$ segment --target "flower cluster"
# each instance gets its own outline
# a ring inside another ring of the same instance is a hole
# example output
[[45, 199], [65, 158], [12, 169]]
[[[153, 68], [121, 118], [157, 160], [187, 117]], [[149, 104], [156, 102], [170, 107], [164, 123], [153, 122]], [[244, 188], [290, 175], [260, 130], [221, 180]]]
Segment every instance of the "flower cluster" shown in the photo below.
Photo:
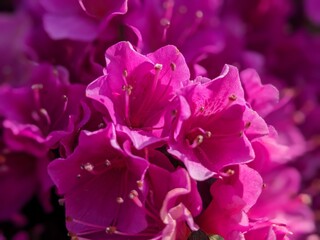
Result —
[[[33, 224], [29, 212], [41, 210], [44, 217], [65, 223], [70, 240], [122, 239], [172, 239], [279, 240], [320, 239], [319, 209], [320, 205], [320, 129], [317, 121], [320, 113], [319, 103], [320, 55], [320, 5], [317, 1], [261, 0], [247, 0], [239, 2], [234, 0], [117, 0], [23, 0], [5, 2], [0, 8], [0, 27], [3, 31], [0, 41], [0, 193], [0, 239], [26, 240], [31, 239], [63, 239], [66, 235], [53, 235], [44, 223]], [[63, 208], [66, 219], [58, 219], [54, 214]]]

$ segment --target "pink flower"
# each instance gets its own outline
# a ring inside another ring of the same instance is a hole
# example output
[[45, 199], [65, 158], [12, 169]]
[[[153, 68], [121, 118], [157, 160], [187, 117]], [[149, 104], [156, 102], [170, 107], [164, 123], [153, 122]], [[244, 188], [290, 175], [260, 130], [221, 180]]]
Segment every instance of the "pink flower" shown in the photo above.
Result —
[[4, 119], [3, 123], [4, 129], [4, 137], [7, 144], [13, 149], [20, 151], [24, 151], [39, 156], [47, 155], [48, 147], [53, 147], [68, 132], [69, 128], [70, 115], [75, 114], [78, 110], [78, 103], [84, 96], [84, 86], [80, 85], [70, 85], [68, 82], [68, 75], [65, 69], [59, 67], [55, 69], [50, 65], [45, 64], [32, 67], [31, 77], [26, 76], [25, 83], [17, 89], [6, 85], [0, 87], [0, 114]]
[[41, 4], [47, 12], [43, 17], [44, 27], [49, 36], [55, 40], [66, 39], [81, 41], [91, 41], [97, 37], [99, 30], [100, 20], [104, 18], [104, 24], [106, 24], [114, 15], [123, 14], [127, 11], [127, 1], [123, 0], [115, 2], [113, 1], [103, 1], [97, 0], [93, 1], [81, 0], [67, 0], [65, 1], [41, 0]]
[[229, 165], [245, 163], [253, 160], [254, 154], [252, 147], [249, 140], [246, 135], [247, 130], [251, 138], [266, 134], [268, 130], [264, 121], [253, 111], [246, 106], [246, 104], [237, 69], [232, 66], [226, 65], [223, 70], [220, 76], [215, 79], [211, 80], [203, 78], [198, 78], [193, 85], [188, 86], [181, 90], [180, 101], [181, 109], [177, 110], [178, 114], [176, 122], [176, 128], [172, 137], [169, 143], [169, 152], [175, 156], [183, 162], [191, 175], [194, 179], [199, 180], [207, 179], [215, 174], [224, 167]]
[[262, 190], [262, 179], [258, 172], [244, 165], [240, 165], [228, 169], [225, 176], [221, 179], [217, 179], [212, 185], [210, 190], [212, 197], [212, 201], [202, 214], [199, 217], [197, 222], [202, 230], [209, 234], [218, 234], [225, 238], [231, 240], [230, 236], [232, 236], [233, 232], [244, 232], [249, 229], [249, 221], [247, 213], [257, 200]]
[[167, 46], [147, 55], [138, 54], [129, 42], [121, 42], [109, 48], [106, 52], [106, 58], [107, 64], [104, 75], [100, 77], [88, 86], [87, 91], [87, 96], [102, 103], [110, 117], [111, 121], [118, 125], [118, 127], [127, 132], [133, 140], [134, 144], [138, 149], [151, 143], [156, 142], [167, 136], [169, 124], [167, 122], [168, 109], [178, 90], [189, 81], [189, 70], [181, 53], [174, 46]]
[[111, 123], [107, 128], [94, 132], [83, 131], [80, 136], [78, 145], [74, 152], [66, 159], [58, 159], [49, 164], [49, 173], [58, 188], [60, 194], [64, 194], [64, 202], [66, 207], [67, 227], [71, 236], [77, 236], [81, 238], [97, 239], [109, 237], [120, 239], [148, 239], [154, 237], [165, 236], [169, 239], [186, 231], [186, 223], [193, 230], [198, 229], [192, 220], [201, 210], [201, 202], [195, 182], [191, 180], [186, 171], [182, 169], [174, 170], [167, 158], [159, 152], [150, 151], [146, 160], [145, 151], [131, 150], [131, 144], [126, 135], [120, 132], [116, 133], [114, 127]]

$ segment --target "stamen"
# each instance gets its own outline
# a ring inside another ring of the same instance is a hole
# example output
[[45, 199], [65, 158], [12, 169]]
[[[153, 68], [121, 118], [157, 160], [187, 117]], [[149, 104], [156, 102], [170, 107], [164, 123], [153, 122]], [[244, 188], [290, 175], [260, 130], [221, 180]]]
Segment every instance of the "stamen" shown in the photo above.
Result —
[[245, 128], [249, 128], [251, 126], [251, 122], [248, 122], [245, 124]]
[[51, 120], [49, 115], [46, 109], [42, 108], [38, 111], [40, 112], [42, 116], [44, 116], [45, 119], [48, 126], [51, 125]]
[[131, 86], [133, 85], [123, 85], [122, 88], [123, 92], [124, 91], [129, 95], [131, 95], [133, 87]]
[[43, 89], [43, 84], [34, 84], [30, 87], [34, 90], [39, 90]]
[[168, 28], [170, 25], [170, 21], [168, 19], [164, 18], [163, 17], [160, 21], [160, 23], [163, 27]]
[[127, 70], [125, 70], [123, 71], [123, 75], [126, 79], [128, 75], [128, 74]]
[[136, 190], [132, 190], [129, 194], [129, 197], [137, 206], [142, 207], [143, 207], [143, 205], [138, 197], [138, 192]]
[[122, 197], [117, 197], [116, 201], [118, 204], [122, 204], [124, 201]]
[[83, 167], [86, 171], [90, 172], [93, 171], [94, 167], [91, 163], [86, 163]]
[[203, 135], [197, 135], [193, 142], [190, 146], [191, 148], [195, 148], [199, 146], [203, 141], [204, 139]]
[[141, 180], [139, 180], [136, 182], [139, 189], [142, 189], [143, 185], [143, 181]]
[[198, 12], [197, 10], [195, 14], [197, 18], [203, 18], [203, 12], [201, 10], [198, 10]]
[[301, 202], [307, 205], [311, 205], [312, 203], [312, 197], [311, 199], [310, 195], [304, 193], [300, 193], [302, 194], [298, 194], [300, 195], [298, 196]]
[[205, 107], [203, 106], [201, 106], [199, 110], [200, 112], [204, 112]]
[[107, 159], [105, 161], [105, 166], [110, 167], [111, 165], [111, 161]]
[[114, 226], [110, 226], [106, 228], [106, 233], [109, 234], [114, 234], [116, 231], [116, 227]]
[[81, 177], [81, 175], [79, 174], [76, 176], [79, 180]]
[[207, 138], [211, 138], [212, 136], [212, 135], [211, 131], [206, 131], [205, 134], [206, 139]]
[[235, 174], [235, 171], [231, 169], [229, 169], [225, 172], [230, 176], [231, 176]]
[[230, 102], [231, 101], [233, 101], [237, 100], [237, 96], [235, 94], [231, 94], [229, 97]]
[[158, 63], [157, 62], [154, 66], [155, 69], [160, 71], [163, 67], [163, 65]]
[[33, 90], [34, 100], [37, 108], [40, 108], [40, 90], [44, 89], [43, 88], [43, 84], [35, 84], [31, 86], [32, 90]]
[[176, 64], [171, 62], [170, 65], [172, 71], [175, 71], [176, 67]]

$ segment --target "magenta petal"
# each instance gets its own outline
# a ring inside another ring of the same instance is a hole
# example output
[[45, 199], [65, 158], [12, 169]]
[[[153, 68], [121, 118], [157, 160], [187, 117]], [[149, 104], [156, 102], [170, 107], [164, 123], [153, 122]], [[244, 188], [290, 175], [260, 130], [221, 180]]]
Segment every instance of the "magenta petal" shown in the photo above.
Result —
[[114, 1], [98, 0], [79, 0], [79, 3], [85, 12], [90, 16], [100, 19], [106, 16], [109, 16], [118, 13], [123, 14], [127, 12], [127, 0]]
[[[66, 215], [71, 217], [71, 221], [67, 222], [67, 226], [70, 231], [76, 233], [86, 234], [92, 231], [97, 232], [101, 231], [105, 233], [105, 229], [116, 223], [116, 226], [119, 231], [129, 233], [136, 233], [142, 231], [146, 226], [145, 211], [139, 204], [135, 204], [130, 198], [130, 192], [135, 191], [141, 194], [140, 198], [143, 203], [144, 193], [139, 190], [137, 186], [137, 181], [142, 179], [148, 164], [145, 160], [135, 156], [128, 156], [122, 151], [117, 143], [115, 133], [112, 125], [108, 125], [107, 129], [92, 133], [84, 132], [80, 135], [79, 144], [74, 153], [70, 155], [67, 159], [61, 159], [53, 161], [49, 166], [49, 173], [58, 188], [60, 193], [64, 194], [66, 209]], [[121, 198], [121, 202], [119, 203], [117, 199]]]
[[55, 40], [68, 39], [84, 41], [90, 41], [96, 38], [98, 32], [98, 28], [96, 24], [89, 20], [85, 19], [81, 16], [73, 15], [75, 16], [66, 16], [62, 17], [51, 14], [44, 15], [44, 25], [45, 29], [51, 38]]

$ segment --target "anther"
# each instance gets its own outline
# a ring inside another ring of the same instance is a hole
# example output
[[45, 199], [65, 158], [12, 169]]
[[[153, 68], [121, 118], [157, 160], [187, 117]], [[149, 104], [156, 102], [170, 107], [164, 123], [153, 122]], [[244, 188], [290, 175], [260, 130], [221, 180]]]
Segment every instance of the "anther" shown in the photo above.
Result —
[[109, 167], [110, 165], [111, 167], [111, 161], [107, 159], [105, 161], [105, 166]]
[[81, 175], [79, 174], [76, 176], [79, 180], [81, 177]]
[[83, 165], [83, 169], [84, 169], [89, 172], [93, 171], [94, 167], [91, 163], [85, 163], [87, 164]]
[[160, 24], [165, 27], [169, 27], [170, 25], [170, 21], [168, 19], [164, 18], [163, 17], [160, 21]]
[[139, 189], [141, 189], [143, 186], [143, 181], [141, 180], [139, 180], [136, 182]]
[[123, 92], [124, 90], [129, 96], [132, 92], [133, 87], [130, 85], [123, 85], [122, 88]]
[[195, 14], [197, 18], [202, 18], [203, 16], [203, 12], [199, 10], [198, 11], [197, 10]]
[[34, 84], [30, 87], [34, 90], [38, 90], [43, 89], [43, 84]]
[[138, 192], [136, 190], [132, 190], [129, 194], [129, 198], [139, 207], [142, 207], [143, 206], [141, 201], [139, 200], [138, 196]]
[[212, 135], [211, 131], [206, 131], [205, 134], [206, 139], [207, 138], [211, 138], [212, 136]]
[[136, 190], [132, 190], [129, 195], [130, 200], [131, 199], [135, 199], [133, 198], [138, 197], [138, 192]]
[[123, 75], [126, 79], [128, 75], [128, 74], [127, 70], [123, 70]]
[[106, 228], [106, 233], [108, 234], [112, 234], [116, 232], [116, 227], [114, 226], [110, 226]]
[[63, 102], [64, 100], [65, 102], [68, 101], [68, 97], [66, 95], [62, 95]]
[[267, 186], [267, 184], [265, 183], [262, 184], [262, 189], [265, 189]]
[[230, 102], [231, 101], [233, 101], [237, 100], [237, 96], [235, 94], [231, 94], [229, 97]]
[[251, 122], [248, 122], [245, 124], [245, 128], [249, 128], [251, 126]]
[[231, 176], [235, 174], [235, 171], [231, 169], [229, 169], [225, 172], [230, 176]]
[[205, 108], [204, 106], [201, 106], [199, 110], [201, 112], [203, 112]]
[[176, 64], [172, 62], [171, 61], [170, 66], [172, 71], [175, 71], [176, 67]]
[[155, 69], [157, 70], [161, 70], [163, 66], [162, 64], [156, 63], [154, 66]]
[[303, 193], [302, 194], [298, 194], [300, 195], [298, 196], [301, 202], [307, 205], [311, 205], [312, 201], [312, 197], [311, 199], [310, 195]]
[[122, 204], [124, 201], [122, 197], [118, 197], [117, 196], [116, 201], [118, 204]]
[[202, 143], [204, 138], [203, 135], [198, 135], [195, 139], [196, 144], [199, 145]]

